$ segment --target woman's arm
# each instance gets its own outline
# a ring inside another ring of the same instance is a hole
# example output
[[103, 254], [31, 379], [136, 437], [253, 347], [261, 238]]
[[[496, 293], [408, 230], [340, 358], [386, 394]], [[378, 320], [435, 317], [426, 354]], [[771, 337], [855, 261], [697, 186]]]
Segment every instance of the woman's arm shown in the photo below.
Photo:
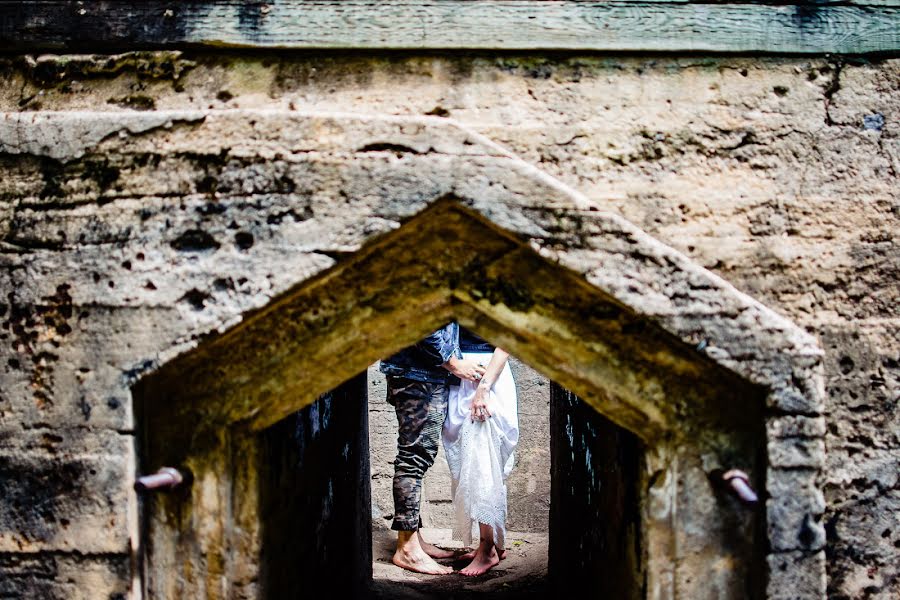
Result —
[[497, 346], [494, 351], [476, 390], [471, 409], [471, 417], [473, 421], [477, 419], [482, 421], [492, 416], [487, 406], [487, 400], [489, 397], [489, 392], [503, 370], [507, 362], [509, 354]]

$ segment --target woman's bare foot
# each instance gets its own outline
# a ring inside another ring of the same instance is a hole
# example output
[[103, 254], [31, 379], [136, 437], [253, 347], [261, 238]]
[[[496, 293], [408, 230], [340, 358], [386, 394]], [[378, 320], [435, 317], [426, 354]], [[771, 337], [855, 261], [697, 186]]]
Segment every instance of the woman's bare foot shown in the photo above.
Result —
[[492, 543], [489, 547], [482, 543], [475, 552], [472, 562], [460, 571], [461, 575], [472, 576], [478, 576], [483, 574], [500, 563], [500, 557]]
[[418, 533], [419, 543], [421, 547], [428, 556], [435, 559], [440, 559], [453, 558], [457, 554], [450, 550], [446, 550], [438, 547], [425, 541], [422, 536], [420, 530]]
[[[476, 554], [476, 550], [471, 550], [459, 556], [456, 560], [473, 560]], [[503, 549], [498, 552], [499, 559], [502, 561], [507, 557], [507, 549]]]
[[394, 564], [404, 569], [420, 573], [439, 575], [449, 574], [453, 572], [452, 567], [443, 566], [434, 561], [425, 551], [419, 543], [419, 537], [415, 532], [399, 531], [397, 548], [392, 558]]

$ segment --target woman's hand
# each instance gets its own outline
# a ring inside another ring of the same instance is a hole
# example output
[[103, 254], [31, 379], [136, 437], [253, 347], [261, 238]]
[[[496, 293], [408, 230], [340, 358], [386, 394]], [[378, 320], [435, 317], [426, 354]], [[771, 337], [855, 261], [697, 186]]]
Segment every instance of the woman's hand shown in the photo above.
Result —
[[472, 402], [471, 409], [471, 418], [473, 422], [478, 421], [484, 421], [488, 418], [492, 417], [490, 410], [488, 409], [487, 402], [489, 395], [490, 387], [479, 385], [476, 389], [475, 395]]

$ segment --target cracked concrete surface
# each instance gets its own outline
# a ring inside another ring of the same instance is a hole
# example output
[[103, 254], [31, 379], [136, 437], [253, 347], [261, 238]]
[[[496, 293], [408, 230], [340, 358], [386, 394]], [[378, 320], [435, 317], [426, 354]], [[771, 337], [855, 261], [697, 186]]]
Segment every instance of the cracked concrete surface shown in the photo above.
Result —
[[[822, 59], [486, 56], [451, 58], [412, 55], [295, 57], [161, 54], [153, 58], [117, 58], [113, 72], [69, 67], [65, 56], [0, 60], [0, 109], [16, 113], [14, 122], [37, 118], [45, 111], [113, 111], [124, 121], [152, 123], [155, 113], [123, 110], [122, 98], [151, 98], [154, 110], [207, 112], [211, 109], [293, 109], [449, 116], [585, 194], [589, 202], [624, 217], [821, 338], [825, 351], [827, 469], [824, 474], [829, 594], [837, 598], [887, 598], [896, 595], [900, 581], [896, 558], [900, 527], [889, 518], [900, 510], [896, 491], [900, 437], [897, 413], [900, 324], [896, 315], [897, 248], [900, 67], [897, 60], [835, 62]], [[278, 271], [267, 281], [221, 277], [221, 285], [205, 288], [201, 279], [166, 285], [154, 275], [164, 264], [155, 257], [137, 258], [120, 246], [146, 227], [161, 227], [165, 200], [184, 196], [191, 209], [230, 204], [223, 196], [244, 189], [252, 193], [260, 166], [245, 162], [234, 179], [218, 178], [215, 160], [177, 153], [162, 163], [126, 167], [99, 160], [0, 156], [4, 177], [0, 218], [5, 264], [2, 285], [20, 295], [26, 283], [35, 290], [25, 303], [0, 298], [0, 310], [20, 350], [89, 334], [92, 321], [113, 307], [125, 307], [146, 330], [165, 331], [175, 316], [187, 314], [213, 328], [226, 327], [230, 319], [171, 309], [174, 303], [212, 308], [239, 288], [242, 307], [260, 306], [286, 285]], [[56, 350], [36, 355], [33, 377], [6, 363], [0, 409], [10, 416], [12, 399], [22, 393], [34, 402], [31, 424], [63, 442], [34, 438], [47, 447], [91, 444], [82, 432], [107, 428], [130, 430], [128, 388], [117, 379], [125, 365], [102, 365], [84, 374], [54, 368]], [[61, 274], [70, 270], [102, 283], [95, 292], [73, 291], [78, 328], [59, 313]], [[320, 271], [353, 246], [337, 238], [323, 253], [310, 253], [292, 271]], [[372, 147], [386, 162], [430, 151], [414, 141]], [[82, 233], [86, 242], [110, 240], [75, 262], [53, 256], [53, 250], [76, 245]], [[283, 214], [274, 195], [260, 202], [268, 218], [303, 228], [305, 213]], [[19, 233], [38, 229], [40, 206], [59, 211], [54, 223], [81, 223], [69, 229], [49, 226], [32, 239]], [[253, 128], [229, 130], [209, 142], [209, 149], [241, 148], [231, 140], [258, 134]], [[99, 227], [101, 210], [134, 215], [127, 227], [106, 231]], [[83, 431], [58, 430], [45, 415], [78, 416]], [[22, 310], [31, 305], [53, 307], [49, 325]], [[99, 138], [87, 131], [89, 144], [118, 144], [115, 127]], [[215, 234], [222, 247], [237, 234], [224, 219]], [[50, 380], [69, 391], [42, 400], [39, 393]], [[296, 174], [274, 149], [265, 157], [288, 175]], [[77, 138], [70, 147], [45, 151], [73, 157], [85, 148]], [[23, 139], [39, 155], [52, 137]], [[122, 289], [129, 272], [142, 274], [141, 287]], [[131, 180], [154, 192], [143, 197], [127, 186]], [[386, 231], [391, 223], [375, 218], [365, 226]], [[255, 250], [278, 255], [255, 236]], [[297, 179], [321, 177], [321, 171], [309, 170]], [[42, 252], [42, 266], [27, 257]], [[153, 144], [135, 151], [153, 155]], [[355, 149], [381, 141], [364, 139]], [[107, 394], [90, 392], [106, 385]]]

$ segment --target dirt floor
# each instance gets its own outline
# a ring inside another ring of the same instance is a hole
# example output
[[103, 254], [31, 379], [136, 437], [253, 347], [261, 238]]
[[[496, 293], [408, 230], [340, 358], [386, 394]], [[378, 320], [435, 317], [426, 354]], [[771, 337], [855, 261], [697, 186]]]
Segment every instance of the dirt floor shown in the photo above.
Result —
[[[471, 578], [456, 573], [446, 576], [429, 576], [409, 572], [392, 565], [391, 558], [396, 544], [396, 534], [390, 530], [376, 529], [373, 533], [373, 580], [370, 597], [376, 599], [422, 600], [431, 598], [454, 600], [483, 597], [489, 594], [502, 596], [506, 598], [546, 598], [547, 587], [546, 583], [548, 542], [546, 534], [507, 532], [508, 557], [496, 567], [483, 576]], [[426, 540], [446, 549], [461, 549], [461, 543], [450, 541], [450, 529], [422, 529]], [[456, 571], [465, 566], [466, 562], [449, 560], [440, 562], [452, 565]]]

